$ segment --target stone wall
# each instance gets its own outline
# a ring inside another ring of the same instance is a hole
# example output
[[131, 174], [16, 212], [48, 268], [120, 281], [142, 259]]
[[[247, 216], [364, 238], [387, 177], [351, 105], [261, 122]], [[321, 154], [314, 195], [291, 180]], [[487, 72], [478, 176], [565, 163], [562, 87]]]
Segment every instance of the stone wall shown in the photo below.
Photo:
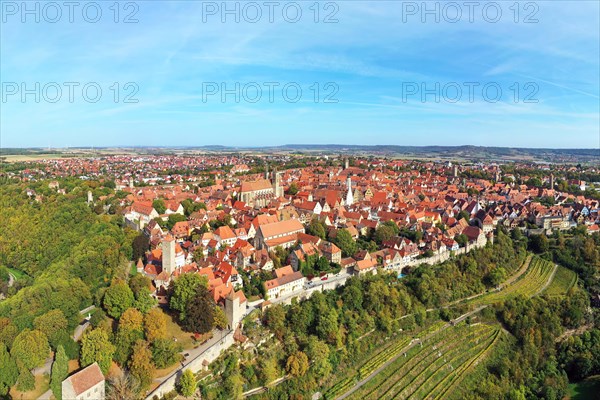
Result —
[[206, 368], [204, 365], [205, 360], [210, 363], [217, 359], [223, 351], [227, 349], [234, 344], [234, 332], [230, 331], [223, 339], [208, 348], [186, 364], [183, 368], [180, 368], [173, 373], [160, 385], [146, 397], [146, 400], [152, 400], [155, 396], [159, 399], [169, 392], [174, 390], [179, 379], [184, 369], [189, 369], [193, 372], [196, 373]]

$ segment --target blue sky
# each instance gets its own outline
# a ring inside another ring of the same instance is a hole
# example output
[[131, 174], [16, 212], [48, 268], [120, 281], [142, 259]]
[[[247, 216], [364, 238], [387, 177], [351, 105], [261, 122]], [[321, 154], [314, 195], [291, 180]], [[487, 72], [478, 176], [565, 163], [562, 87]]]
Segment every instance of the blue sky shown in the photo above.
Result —
[[[339, 1], [335, 2], [277, 1], [273, 9], [273, 22], [269, 22], [269, 5], [257, 0], [261, 16], [254, 24], [257, 6], [228, 1], [227, 8], [239, 7], [238, 15], [223, 13], [223, 2], [155, 1], [120, 2], [116, 24], [114, 1], [98, 1], [102, 14], [94, 24], [95, 8], [82, 1], [73, 11], [73, 23], [69, 22], [69, 9], [57, 1], [60, 17], [52, 7], [33, 1], [27, 3], [31, 10], [39, 7], [39, 23], [22, 9], [22, 2], [1, 1], [1, 147], [129, 146], [238, 145], [243, 146], [312, 143], [427, 145], [483, 145], [533, 147], [594, 148], [600, 147], [600, 50], [599, 1], [548, 1], [526, 2], [479, 2], [472, 11], [460, 0], [454, 8], [430, 1], [427, 9], [439, 11], [425, 15], [421, 2], [383, 1]], [[239, 103], [231, 92], [222, 99], [221, 84], [233, 92], [239, 83]], [[65, 82], [74, 82], [72, 102]], [[262, 98], [254, 103], [257, 85], [262, 90]], [[137, 88], [131, 104], [123, 100]], [[63, 96], [53, 103], [58, 85]], [[95, 86], [103, 90], [95, 104]], [[269, 102], [269, 85], [274, 85], [273, 99]], [[328, 93], [338, 102], [323, 102]], [[130, 13], [137, 22], [123, 23]], [[88, 101], [81, 90], [88, 83]], [[288, 102], [281, 89], [287, 84], [288, 93]], [[33, 91], [22, 97], [24, 88]], [[423, 99], [423, 89], [431, 91]], [[113, 98], [118, 87], [119, 99]], [[318, 86], [319, 100], [314, 98]]]

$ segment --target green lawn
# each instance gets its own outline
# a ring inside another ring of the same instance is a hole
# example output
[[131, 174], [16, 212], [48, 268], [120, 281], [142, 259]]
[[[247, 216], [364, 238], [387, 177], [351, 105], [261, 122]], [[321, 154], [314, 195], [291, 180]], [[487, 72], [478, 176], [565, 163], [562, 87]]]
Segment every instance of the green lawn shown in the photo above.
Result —
[[174, 339], [183, 346], [184, 349], [191, 349], [202, 343], [207, 340], [212, 336], [210, 332], [200, 337], [197, 342], [194, 338], [194, 334], [189, 332], [185, 332], [177, 323], [175, 319], [177, 317], [172, 314], [166, 313], [167, 325], [167, 338]]
[[568, 393], [568, 398], [572, 400], [596, 400], [600, 399], [600, 375], [590, 377], [583, 381], [578, 383], [569, 384]]
[[19, 270], [14, 268], [8, 268], [8, 269], [13, 276], [14, 274], [15, 279], [18, 280], [24, 279], [24, 278], [28, 276], [25, 272]]
[[36, 399], [44, 393], [49, 389], [50, 377], [46, 374], [42, 375], [35, 375], [35, 387], [33, 390], [26, 392], [21, 392], [16, 389], [16, 386], [13, 386], [10, 391], [11, 397], [16, 400], [24, 399], [22, 400]]

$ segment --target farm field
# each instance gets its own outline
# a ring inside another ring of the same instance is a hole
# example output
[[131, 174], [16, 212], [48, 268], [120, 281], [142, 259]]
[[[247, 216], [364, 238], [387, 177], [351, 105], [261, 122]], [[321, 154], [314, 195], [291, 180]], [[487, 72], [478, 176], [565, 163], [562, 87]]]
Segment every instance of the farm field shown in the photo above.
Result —
[[562, 266], [558, 266], [556, 272], [555, 276], [550, 284], [542, 293], [552, 296], [562, 296], [566, 295], [571, 288], [576, 285], [578, 279], [576, 273]]
[[446, 398], [454, 386], [458, 384], [466, 372], [488, 352], [501, 333], [499, 328], [483, 324], [469, 325], [462, 323], [457, 326], [440, 330], [434, 335], [426, 339], [422, 343], [407, 350], [372, 379], [351, 395], [348, 399], [390, 399], [394, 398], [407, 399], [438, 399]]
[[538, 257], [534, 257], [531, 261], [527, 270], [518, 280], [499, 291], [489, 293], [479, 297], [471, 299], [468, 303], [480, 305], [491, 304], [519, 295], [524, 295], [530, 297], [535, 295], [544, 290], [549, 281], [552, 277], [557, 266], [550, 262], [542, 259]]

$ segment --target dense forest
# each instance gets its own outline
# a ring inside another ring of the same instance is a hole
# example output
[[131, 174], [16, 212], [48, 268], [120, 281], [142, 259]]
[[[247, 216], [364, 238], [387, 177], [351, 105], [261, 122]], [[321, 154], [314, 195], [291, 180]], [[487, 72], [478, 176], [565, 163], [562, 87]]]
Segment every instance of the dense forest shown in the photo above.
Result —
[[[3, 362], [1, 373], [0, 395], [5, 395], [18, 378], [19, 389], [28, 390], [34, 386], [33, 376], [30, 371], [44, 363], [52, 348], [65, 364], [70, 359], [80, 359], [80, 346], [70, 337], [81, 319], [80, 310], [98, 302], [105, 289], [115, 277], [128, 275], [128, 262], [132, 254], [132, 242], [137, 233], [124, 231], [121, 218], [109, 215], [97, 215], [86, 203], [88, 189], [97, 195], [107, 192], [101, 183], [72, 179], [62, 180], [60, 184], [65, 191], [64, 195], [48, 188], [48, 181], [21, 183], [11, 182], [4, 178], [0, 185], [0, 227], [0, 274], [2, 294], [6, 298], [0, 301], [0, 358]], [[9, 287], [7, 277], [10, 272], [17, 280]], [[66, 371], [59, 371], [57, 376], [66, 377]], [[53, 389], [59, 386], [55, 383]]]

